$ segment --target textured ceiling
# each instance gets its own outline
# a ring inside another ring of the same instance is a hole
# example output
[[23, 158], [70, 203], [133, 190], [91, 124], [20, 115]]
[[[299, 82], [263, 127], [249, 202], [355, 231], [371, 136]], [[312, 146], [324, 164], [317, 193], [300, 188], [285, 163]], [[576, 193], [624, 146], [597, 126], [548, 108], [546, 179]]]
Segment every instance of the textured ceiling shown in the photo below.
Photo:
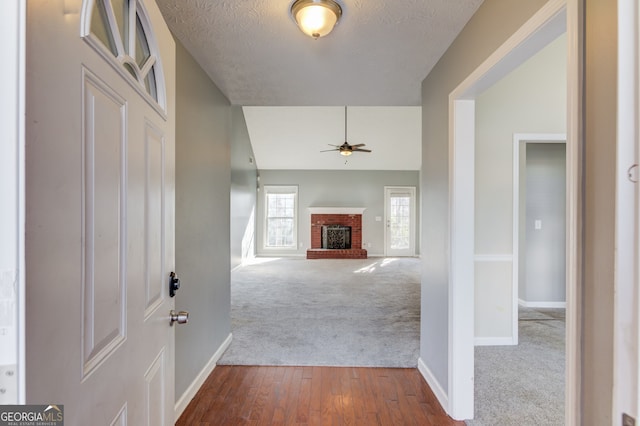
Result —
[[[419, 170], [421, 158], [421, 134], [420, 113], [422, 81], [480, 5], [483, 0], [337, 0], [343, 9], [343, 17], [332, 33], [315, 41], [298, 29], [289, 12], [293, 0], [157, 0], [170, 29], [204, 69], [233, 105], [243, 106], [257, 166], [262, 169]], [[336, 152], [319, 152], [344, 142], [344, 110], [335, 106], [350, 105], [348, 141], [352, 144], [365, 143], [372, 153], [355, 153], [347, 159]]]
[[337, 0], [343, 8], [343, 17], [332, 33], [315, 41], [298, 29], [290, 15], [291, 0], [157, 0], [170, 29], [201, 65], [233, 105], [256, 106], [329, 106], [348, 105], [371, 106], [416, 106], [421, 104], [420, 91], [421, 82], [479, 6], [483, 0]]

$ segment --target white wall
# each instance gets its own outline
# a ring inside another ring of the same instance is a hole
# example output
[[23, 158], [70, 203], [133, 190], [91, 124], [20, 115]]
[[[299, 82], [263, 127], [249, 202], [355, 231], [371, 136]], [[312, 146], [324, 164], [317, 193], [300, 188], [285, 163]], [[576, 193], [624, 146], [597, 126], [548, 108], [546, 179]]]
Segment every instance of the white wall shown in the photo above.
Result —
[[[349, 171], [327, 170], [315, 171], [291, 170], [260, 170], [260, 185], [298, 185], [299, 214], [298, 229], [298, 250], [281, 251], [263, 250], [264, 191], [260, 191], [258, 196], [257, 223], [257, 250], [259, 255], [294, 255], [305, 256], [310, 244], [311, 229], [309, 207], [365, 207], [362, 220], [363, 231], [362, 236], [363, 248], [367, 250], [370, 256], [384, 256], [384, 221], [375, 221], [376, 216], [384, 218], [384, 186], [415, 186], [419, 192], [419, 173], [415, 171]], [[419, 223], [416, 223], [416, 235], [418, 235]], [[415, 206], [420, 206], [420, 202], [417, 198]], [[420, 252], [416, 243], [416, 253]]]
[[476, 257], [475, 276], [475, 336], [487, 342], [507, 342], [513, 338], [512, 315], [514, 301], [512, 272], [513, 262], [513, 137], [514, 133], [566, 133], [566, 36], [563, 35], [497, 83], [476, 98], [475, 227], [475, 251]]

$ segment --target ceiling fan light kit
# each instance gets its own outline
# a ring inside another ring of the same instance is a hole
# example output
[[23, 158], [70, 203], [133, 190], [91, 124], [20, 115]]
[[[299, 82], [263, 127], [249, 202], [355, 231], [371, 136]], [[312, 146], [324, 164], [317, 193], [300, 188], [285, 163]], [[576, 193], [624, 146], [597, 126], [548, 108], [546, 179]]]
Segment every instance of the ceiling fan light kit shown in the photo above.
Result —
[[306, 34], [315, 39], [328, 35], [333, 29], [342, 15], [342, 8], [335, 0], [295, 0], [291, 6], [291, 14], [301, 31]]

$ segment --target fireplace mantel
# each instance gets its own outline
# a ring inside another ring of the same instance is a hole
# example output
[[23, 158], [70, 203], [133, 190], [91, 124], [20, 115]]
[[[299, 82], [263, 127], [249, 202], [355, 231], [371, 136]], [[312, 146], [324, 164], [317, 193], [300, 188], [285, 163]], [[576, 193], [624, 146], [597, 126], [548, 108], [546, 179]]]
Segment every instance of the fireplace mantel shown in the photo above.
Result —
[[356, 214], [362, 215], [366, 208], [362, 207], [309, 207], [308, 209], [311, 214], [347, 214], [351, 215]]

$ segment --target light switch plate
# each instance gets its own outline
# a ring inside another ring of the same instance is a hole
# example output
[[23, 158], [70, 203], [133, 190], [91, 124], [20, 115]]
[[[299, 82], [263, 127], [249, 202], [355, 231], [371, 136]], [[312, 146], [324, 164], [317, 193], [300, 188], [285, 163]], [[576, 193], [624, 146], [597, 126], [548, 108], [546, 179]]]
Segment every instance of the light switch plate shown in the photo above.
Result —
[[537, 230], [541, 230], [542, 228], [542, 221], [538, 219], [534, 221], [534, 229]]

